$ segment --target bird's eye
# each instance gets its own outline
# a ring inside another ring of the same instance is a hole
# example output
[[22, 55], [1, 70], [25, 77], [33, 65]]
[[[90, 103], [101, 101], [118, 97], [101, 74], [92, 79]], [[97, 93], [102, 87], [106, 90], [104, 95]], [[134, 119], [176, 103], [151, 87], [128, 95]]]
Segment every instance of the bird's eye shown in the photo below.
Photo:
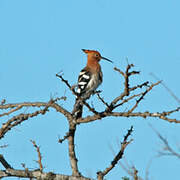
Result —
[[97, 54], [94, 55], [97, 57], [99, 57], [99, 55]]

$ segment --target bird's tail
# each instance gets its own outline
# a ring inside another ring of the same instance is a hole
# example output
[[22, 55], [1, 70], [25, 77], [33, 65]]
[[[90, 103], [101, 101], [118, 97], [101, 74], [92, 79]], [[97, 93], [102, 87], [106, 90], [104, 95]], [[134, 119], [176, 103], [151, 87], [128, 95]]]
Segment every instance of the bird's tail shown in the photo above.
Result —
[[83, 105], [82, 100], [81, 100], [77, 98], [76, 99], [72, 113], [73, 117], [76, 119], [80, 118], [81, 116], [82, 118]]

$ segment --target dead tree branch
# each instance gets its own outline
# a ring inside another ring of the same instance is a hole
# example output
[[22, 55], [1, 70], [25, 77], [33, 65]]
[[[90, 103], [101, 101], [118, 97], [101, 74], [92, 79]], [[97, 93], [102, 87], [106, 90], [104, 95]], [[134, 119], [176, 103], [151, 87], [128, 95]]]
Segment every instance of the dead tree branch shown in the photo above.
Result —
[[[11, 114], [12, 113], [19, 110], [24, 106], [20, 105], [16, 107], [17, 108], [12, 109], [8, 112], [1, 114], [0, 113], [0, 117]], [[3, 105], [2, 104], [2, 106], [3, 106]]]
[[[73, 115], [67, 110], [58, 104], [58, 100], [65, 99], [64, 97], [53, 99], [47, 102], [29, 102], [10, 104], [6, 104], [6, 101], [2, 101], [0, 104], [0, 110], [4, 111], [0, 115], [0, 117], [9, 117], [10, 119], [5, 122], [0, 129], [0, 139], [4, 137], [6, 133], [10, 131], [14, 127], [27, 120], [33, 117], [46, 114], [50, 108], [54, 109], [59, 113], [65, 116], [69, 124], [69, 130], [62, 139], [58, 139], [61, 144], [66, 138], [68, 140], [69, 158], [72, 171], [72, 176], [60, 175], [62, 174], [46, 173], [43, 172], [42, 158], [39, 147], [36, 145], [35, 141], [31, 141], [36, 149], [38, 157], [39, 170], [30, 171], [26, 168], [25, 170], [16, 170], [11, 167], [7, 162], [1, 154], [0, 157], [0, 161], [5, 168], [5, 170], [0, 170], [0, 178], [15, 176], [13, 177], [35, 178], [38, 180], [45, 180], [49, 179], [54, 180], [91, 180], [82, 176], [78, 168], [78, 161], [76, 156], [75, 147], [75, 138], [76, 128], [78, 124], [83, 123], [88, 123], [97, 120], [112, 116], [117, 117], [140, 117], [144, 118], [151, 117], [161, 119], [169, 122], [180, 123], [180, 121], [174, 118], [168, 117], [176, 112], [180, 111], [180, 107], [174, 109], [169, 111], [157, 112], [134, 112], [144, 98], [153, 88], [161, 83], [161, 81], [151, 84], [147, 81], [143, 83], [130, 87], [130, 78], [134, 75], [141, 73], [138, 71], [131, 71], [131, 69], [134, 65], [129, 63], [124, 72], [116, 67], [113, 69], [123, 76], [124, 82], [124, 88], [122, 92], [117, 97], [113, 97], [112, 101], [109, 103], [102, 98], [99, 93], [96, 93], [98, 98], [105, 106], [104, 110], [101, 110], [101, 112], [96, 111], [96, 108], [90, 106], [89, 104], [76, 94], [74, 87], [70, 85], [68, 81], [64, 79], [61, 74], [56, 74], [56, 75], [69, 89], [72, 93], [74, 95], [82, 101], [83, 105], [85, 105], [93, 115], [78, 119], [74, 120]], [[103, 180], [104, 176], [108, 174], [116, 165], [121, 159], [128, 144], [132, 143], [132, 139], [128, 141], [128, 137], [132, 134], [133, 128], [131, 127], [128, 131], [124, 138], [119, 151], [112, 161], [110, 165], [103, 171], [98, 171], [97, 176], [98, 180]], [[169, 145], [166, 139], [164, 139], [159, 133], [158, 135], [165, 145], [165, 149], [168, 153], [176, 156], [180, 159], [180, 155], [173, 150]], [[128, 102], [132, 102], [136, 98], [138, 98], [130, 109], [122, 112], [116, 109]], [[29, 113], [17, 113], [22, 111], [24, 107], [34, 107], [39, 110]], [[134, 180], [140, 180], [140, 177], [137, 176], [138, 172], [135, 167], [131, 169], [131, 174]], [[14, 116], [13, 115], [14, 113], [19, 114]]]
[[10, 169], [8, 168], [12, 169], [11, 165], [7, 162], [2, 154], [0, 154], [0, 161], [2, 165], [3, 165], [5, 169]]
[[70, 132], [67, 132], [63, 138], [59, 138], [58, 141], [59, 143], [63, 143], [63, 141], [64, 141], [70, 136]]
[[131, 134], [133, 130], [133, 126], [131, 126], [131, 127], [128, 131], [126, 135], [125, 134], [124, 139], [122, 143], [121, 144], [121, 148], [117, 155], [115, 156], [109, 167], [108, 167], [103, 171], [101, 171], [97, 172], [97, 176], [98, 180], [103, 180], [104, 176], [108, 174], [115, 166], [122, 157], [127, 146], [129, 144], [133, 141], [132, 139], [128, 141], [127, 140], [128, 138]]
[[143, 180], [143, 178], [139, 176], [138, 175], [138, 171], [135, 167], [134, 165], [129, 165], [127, 161], [125, 161], [125, 165], [121, 162], [119, 162], [119, 163], [122, 168], [127, 174], [133, 178], [133, 180]]
[[98, 97], [103, 104], [109, 109], [110, 107], [107, 102], [105, 102], [103, 98], [100, 96], [100, 92], [96, 92], [97, 97]]
[[158, 82], [151, 85], [146, 91], [142, 93], [141, 97], [136, 101], [136, 104], [127, 112], [131, 112], [134, 111], [135, 107], [136, 109], [141, 100], [143, 100], [144, 96], [150, 91], [151, 91], [154, 86], [158, 85], [161, 81], [158, 81]]
[[147, 111], [145, 112], [133, 112], [135, 113], [127, 112], [108, 112], [104, 111], [99, 113], [99, 114], [91, 116], [86, 116], [88, 117], [78, 119], [77, 122], [78, 123], [87, 123], [97, 120], [101, 120], [103, 118], [112, 116], [115, 117], [128, 117], [126, 118], [133, 117], [140, 117], [144, 118], [151, 117], [156, 117], [158, 118], [172, 123], [172, 122], [176, 123], [180, 123], [180, 120], [175, 119], [166, 117], [170, 115], [174, 112], [176, 112], [180, 110], [179, 106], [178, 108], [175, 109], [171, 111], [161, 112], [162, 113], [158, 112], [152, 113]]
[[47, 103], [41, 102], [33, 102], [35, 103], [27, 102], [14, 104], [10, 104], [0, 105], [0, 109], [9, 109], [16, 108], [12, 110], [11, 110], [7, 113], [0, 114], [2, 115], [0, 116], [8, 115], [22, 108], [23, 107], [44, 107], [44, 109], [35, 111], [36, 112], [24, 114], [22, 113], [18, 115], [14, 116], [10, 119], [7, 122], [3, 123], [2, 127], [0, 129], [0, 139], [10, 130], [14, 127], [20, 124], [26, 120], [28, 120], [28, 119], [39, 115], [39, 114], [43, 115], [48, 112], [50, 107], [55, 109], [58, 112], [62, 114], [70, 120], [73, 118], [70, 112], [69, 112], [56, 103], [57, 100], [62, 99], [60, 98], [56, 98], [56, 99], [52, 99], [48, 102]]
[[39, 168], [41, 172], [43, 171], [42, 158], [41, 152], [40, 151], [40, 147], [38, 146], [37, 145], [35, 141], [31, 140], [30, 140], [35, 148], [37, 152], [38, 156], [38, 160], [37, 163], [39, 164]]
[[29, 178], [34, 178], [38, 180], [93, 180], [88, 178], [82, 177], [77, 177], [65, 175], [60, 174], [56, 174], [52, 172], [47, 173], [39, 171], [39, 170], [30, 171], [20, 170], [11, 169], [8, 169], [4, 170], [0, 170], [0, 178], [7, 177], [12, 177]]
[[81, 175], [78, 169], [78, 161], [76, 157], [75, 149], [74, 140], [76, 128], [76, 125], [72, 123], [71, 125], [70, 123], [69, 132], [68, 140], [69, 154], [70, 162], [72, 170], [72, 175], [75, 176], [81, 176]]
[[23, 114], [23, 113], [13, 117], [5, 123], [4, 123], [0, 129], [0, 139], [3, 138], [6, 133], [14, 127], [20, 124], [24, 121], [29, 119], [30, 118], [34, 117], [40, 114], [44, 115], [48, 110], [50, 103], [51, 105], [51, 100], [45, 107], [43, 110], [39, 110], [34, 112], [35, 113], [31, 113]]
[[167, 156], [171, 155], [177, 157], [179, 160], [180, 158], [180, 153], [176, 152], [169, 144], [168, 140], [161, 135], [157, 130], [150, 125], [150, 126], [157, 135], [162, 142], [163, 143], [163, 147], [161, 151], [159, 151], [159, 156], [162, 156], [169, 155]]
[[[162, 81], [161, 80], [161, 85], [165, 88], [174, 99], [180, 104], [180, 100], [168, 86]], [[150, 73], [150, 75], [152, 75], [155, 79], [159, 81], [159, 79], [154, 73]]]
[[15, 116], [2, 125], [2, 127], [0, 129], [0, 139], [4, 137], [4, 135], [14, 127], [20, 124], [24, 121], [29, 119], [30, 118], [37, 116], [39, 114], [45, 114], [47, 112], [47, 108], [42, 109], [44, 110], [35, 111], [34, 113], [22, 114]]
[[[106, 109], [111, 111], [113, 110], [117, 107], [121, 105], [126, 102], [128, 101], [123, 101], [118, 105], [116, 105], [121, 99], [122, 101], [125, 96], [129, 96], [130, 92], [136, 90], [138, 88], [142, 88], [144, 86], [148, 86], [149, 82], [147, 81], [140, 85], [138, 85], [132, 88], [129, 87], [129, 79], [131, 75], [137, 74], [141, 73], [139, 71], [135, 71], [129, 72], [130, 68], [135, 66], [133, 64], [129, 64], [127, 67], [125, 72], [123, 72], [119, 69], [115, 67], [114, 70], [119, 72], [124, 78], [125, 82], [124, 83], [124, 92], [119, 96], [114, 99], [111, 103], [109, 107], [111, 108], [107, 109], [109, 108]], [[142, 93], [141, 97], [137, 100], [135, 105], [134, 105], [130, 111], [131, 112], [137, 107], [139, 103], [147, 93], [151, 90], [152, 90], [152, 88], [160, 83], [160, 81], [158, 82], [153, 84], [143, 93]], [[138, 96], [139, 95], [134, 95], [134, 97]], [[131, 98], [128, 100], [132, 99], [134, 98]]]
[[129, 84], [129, 77], [132, 75], [141, 73], [139, 71], [135, 71], [129, 72], [129, 70], [133, 67], [135, 66], [132, 64], [128, 64], [128, 67], [127, 65], [125, 73], [116, 67], [115, 66], [114, 70], [119, 72], [124, 78], [125, 79], [124, 86], [124, 93], [120, 94], [122, 95], [120, 96], [119, 97], [114, 99], [111, 104], [111, 106], [115, 105], [118, 101], [123, 99], [123, 97], [128, 96], [130, 91]]
[[[65, 109], [56, 103], [56, 101], [61, 100], [59, 99], [63, 99], [66, 97], [62, 97], [60, 98], [52, 99], [51, 98], [49, 102], [30, 102], [18, 103], [10, 104], [0, 105], [0, 109], [2, 110], [15, 108], [18, 110], [22, 108], [23, 107], [49, 107], [53, 108], [58, 112], [62, 114], [69, 119], [73, 118], [72, 117], [71, 113], [69, 112]], [[16, 112], [14, 111], [9, 111], [8, 113], [4, 113], [0, 115], [0, 116], [9, 115], [11, 113]]]

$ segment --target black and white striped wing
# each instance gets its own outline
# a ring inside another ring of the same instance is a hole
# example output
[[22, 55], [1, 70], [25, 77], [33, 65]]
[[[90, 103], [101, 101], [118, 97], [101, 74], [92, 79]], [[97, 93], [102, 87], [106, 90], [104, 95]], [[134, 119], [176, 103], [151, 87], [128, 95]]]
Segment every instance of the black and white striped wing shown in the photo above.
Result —
[[77, 92], [80, 96], [84, 93], [86, 93], [86, 89], [88, 84], [90, 81], [91, 77], [91, 73], [90, 72], [85, 70], [84, 68], [79, 74], [78, 81], [78, 85]]

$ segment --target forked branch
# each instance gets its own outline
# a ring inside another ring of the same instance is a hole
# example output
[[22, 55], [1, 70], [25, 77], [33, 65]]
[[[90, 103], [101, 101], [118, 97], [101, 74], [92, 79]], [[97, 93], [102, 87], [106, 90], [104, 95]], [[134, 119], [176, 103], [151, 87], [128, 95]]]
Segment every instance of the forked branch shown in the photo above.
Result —
[[39, 164], [39, 168], [41, 172], [43, 171], [42, 158], [41, 152], [40, 151], [40, 147], [37, 145], [35, 141], [31, 140], [30, 140], [35, 148], [37, 152], [38, 156], [37, 164], [38, 163]]
[[97, 172], [97, 176], [98, 180], [103, 180], [104, 176], [108, 174], [115, 166], [123, 156], [125, 150], [128, 144], [129, 144], [134, 140], [132, 139], [128, 141], [127, 138], [128, 140], [128, 138], [131, 134], [133, 130], [133, 126], [131, 126], [131, 127], [128, 131], [126, 135], [125, 134], [124, 139], [122, 143], [121, 144], [121, 148], [117, 154], [114, 158], [109, 166], [110, 167], [108, 167], [103, 171], [101, 171]]

